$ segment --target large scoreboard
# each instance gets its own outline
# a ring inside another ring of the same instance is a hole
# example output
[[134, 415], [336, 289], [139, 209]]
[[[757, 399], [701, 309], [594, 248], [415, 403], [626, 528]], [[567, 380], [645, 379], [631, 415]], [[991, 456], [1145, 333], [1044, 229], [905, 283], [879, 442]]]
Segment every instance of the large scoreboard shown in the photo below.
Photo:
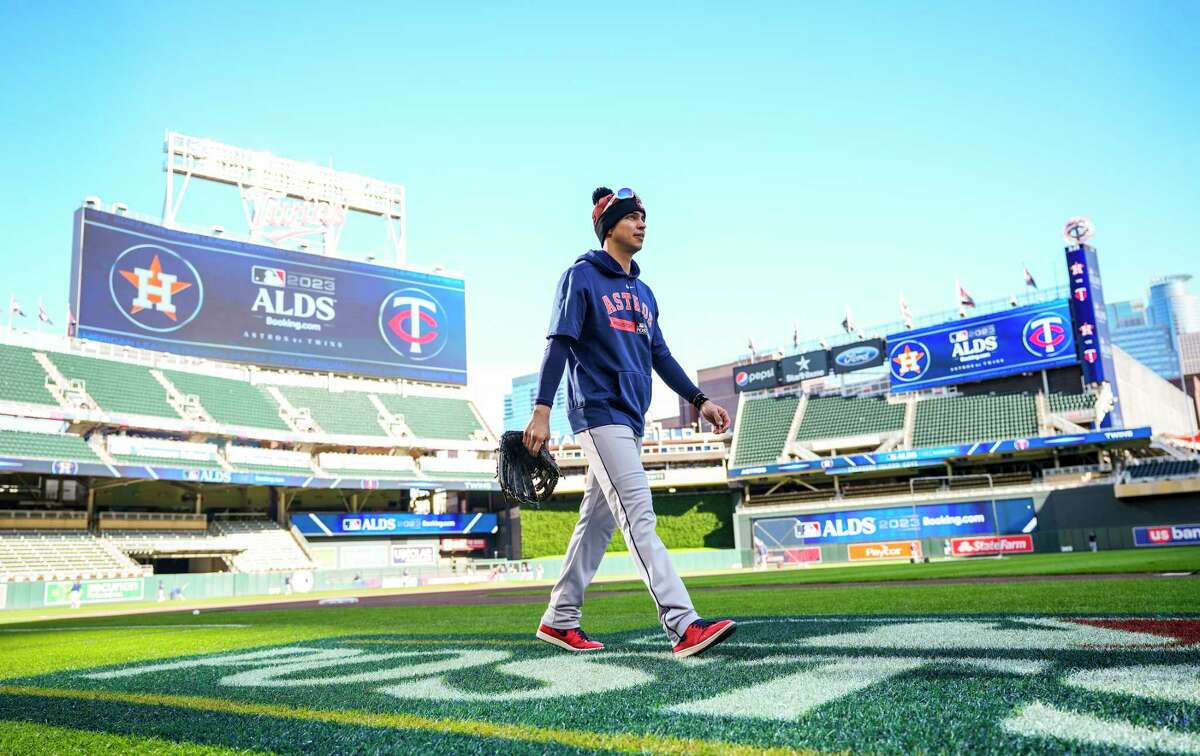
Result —
[[75, 214], [71, 293], [76, 337], [180, 354], [277, 367], [463, 384], [467, 383], [465, 304], [465, 285], [461, 278], [370, 264], [184, 232], [85, 207]]

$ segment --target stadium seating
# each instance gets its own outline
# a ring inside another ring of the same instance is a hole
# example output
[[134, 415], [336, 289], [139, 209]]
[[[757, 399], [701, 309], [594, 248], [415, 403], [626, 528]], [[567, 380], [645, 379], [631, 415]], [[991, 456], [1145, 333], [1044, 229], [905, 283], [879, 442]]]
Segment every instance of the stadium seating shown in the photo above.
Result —
[[177, 421], [181, 417], [168, 402], [165, 388], [154, 378], [146, 367], [109, 360], [58, 352], [47, 352], [48, 357], [66, 378], [83, 381], [85, 389], [104, 411], [115, 413], [169, 418]]
[[861, 435], [893, 432], [903, 429], [906, 405], [902, 403], [890, 404], [882, 397], [854, 397], [826, 396], [828, 397], [809, 397], [795, 440], [801, 441], [838, 438]]
[[122, 464], [204, 469], [223, 469], [217, 458], [217, 448], [214, 444], [204, 443], [178, 442], [160, 439], [151, 439], [118, 435], [107, 437], [109, 453], [115, 461]]
[[747, 399], [740, 411], [736, 441], [736, 456], [732, 464], [733, 468], [775, 462], [783, 452], [800, 397], [796, 393], [779, 396], [770, 396]]
[[1193, 459], [1187, 460], [1169, 459], [1171, 460], [1156, 460], [1132, 466], [1127, 469], [1127, 478], [1132, 479], [1140, 479], [1191, 476], [1200, 474], [1200, 460]]
[[261, 428], [279, 431], [288, 431], [289, 427], [280, 417], [279, 408], [273, 399], [258, 387], [245, 381], [174, 370], [162, 370], [163, 374], [185, 395], [195, 395], [208, 413], [216, 422], [236, 426]]
[[24, 531], [0, 530], [0, 581], [67, 580], [82, 578], [130, 577], [143, 575], [144, 569], [115, 548], [84, 532], [68, 533], [49, 531]]
[[392, 478], [396, 479], [415, 478], [417, 474], [413, 460], [408, 456], [331, 453], [322, 453], [319, 457], [319, 464], [327, 473], [343, 477]]
[[468, 401], [450, 398], [380, 394], [379, 398], [391, 414], [403, 416], [404, 422], [415, 435], [421, 438], [456, 440], [471, 440], [472, 434], [483, 430]]
[[485, 459], [465, 457], [452, 458], [444, 457], [423, 457], [420, 461], [421, 472], [424, 477], [435, 478], [448, 478], [458, 480], [489, 480], [496, 478], [496, 461], [492, 459]]
[[22, 431], [0, 430], [0, 456], [8, 456], [21, 458], [94, 462], [101, 461], [85, 440], [77, 436], [62, 434], [35, 433]]
[[241, 550], [237, 555], [225, 559], [232, 569], [242, 572], [273, 572], [303, 570], [310, 570], [316, 567], [291, 532], [266, 519], [236, 518], [218, 518], [212, 522], [210, 533], [221, 538], [227, 546]]
[[204, 530], [197, 531], [181, 530], [139, 530], [106, 530], [102, 532], [101, 537], [124, 553], [131, 555], [153, 556], [151, 555], [206, 554], [228, 549], [232, 546], [221, 538], [211, 536]]
[[1049, 410], [1054, 413], [1061, 413], [1092, 410], [1095, 406], [1096, 394], [1076, 394], [1052, 393], [1047, 396], [1047, 402]]
[[226, 458], [238, 471], [300, 475], [310, 475], [314, 473], [312, 466], [311, 456], [305, 452], [266, 449], [229, 444], [226, 448]]
[[0, 344], [0, 388], [0, 401], [10, 401], [41, 405], [58, 406], [58, 402], [45, 386], [46, 374], [44, 370], [34, 357], [32, 349], [4, 344]]
[[278, 386], [280, 391], [296, 409], [307, 408], [315, 422], [325, 433], [365, 436], [379, 436], [386, 439], [387, 435], [378, 420], [379, 412], [366, 392], [331, 392], [323, 388], [288, 386]]
[[1034, 397], [1027, 395], [983, 395], [979, 396], [952, 396], [924, 400], [917, 403], [913, 447], [923, 447], [957, 443], [964, 443], [1036, 436], [1039, 431]]

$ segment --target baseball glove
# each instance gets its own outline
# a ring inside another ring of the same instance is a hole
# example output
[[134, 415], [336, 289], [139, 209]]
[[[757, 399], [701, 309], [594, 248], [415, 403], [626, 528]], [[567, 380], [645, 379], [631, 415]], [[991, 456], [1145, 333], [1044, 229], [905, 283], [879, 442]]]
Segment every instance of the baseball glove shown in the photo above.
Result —
[[522, 431], [509, 431], [502, 435], [498, 451], [497, 475], [503, 492], [508, 499], [518, 504], [535, 505], [547, 499], [552, 494], [560, 476], [560, 470], [544, 444], [537, 456], [531, 455], [524, 445]]

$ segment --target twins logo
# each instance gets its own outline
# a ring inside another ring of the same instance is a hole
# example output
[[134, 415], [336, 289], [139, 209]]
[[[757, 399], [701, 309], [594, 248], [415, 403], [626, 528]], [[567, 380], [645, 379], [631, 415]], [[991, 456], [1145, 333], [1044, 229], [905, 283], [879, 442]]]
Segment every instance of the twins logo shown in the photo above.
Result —
[[195, 267], [180, 255], [165, 247], [153, 244], [143, 244], [128, 248], [117, 257], [110, 270], [110, 293], [117, 308], [130, 322], [142, 329], [162, 333], [176, 331], [189, 323], [198, 315], [203, 303], [203, 283]]
[[445, 328], [439, 318], [445, 314], [445, 309], [433, 295], [422, 289], [407, 287], [390, 292], [384, 299], [379, 310], [379, 328], [385, 343], [398, 355], [416, 361], [427, 361], [437, 356], [445, 347], [449, 340]]
[[1044, 312], [1033, 316], [1024, 325], [1022, 335], [1022, 343], [1028, 352], [1037, 357], [1053, 357], [1065, 351], [1071, 345], [1067, 333], [1067, 328], [1063, 317], [1053, 312]]
[[926, 345], [919, 341], [913, 340], [905, 340], [898, 343], [891, 348], [889, 355], [889, 364], [892, 376], [898, 380], [907, 382], [920, 379], [928, 370], [931, 363], [929, 350]]

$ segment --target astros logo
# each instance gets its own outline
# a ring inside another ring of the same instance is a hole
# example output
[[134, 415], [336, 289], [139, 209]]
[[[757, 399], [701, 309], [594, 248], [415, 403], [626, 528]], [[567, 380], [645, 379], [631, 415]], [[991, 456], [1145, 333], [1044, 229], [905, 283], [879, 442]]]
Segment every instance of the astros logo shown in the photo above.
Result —
[[1027, 351], [1031, 354], [1038, 357], [1053, 357], [1063, 352], [1069, 344], [1066, 327], [1063, 318], [1055, 313], [1047, 312], [1037, 314], [1029, 319], [1023, 327], [1023, 343]]
[[389, 347], [400, 356], [417, 361], [426, 361], [438, 355], [449, 341], [439, 317], [444, 315], [444, 309], [430, 293], [421, 289], [409, 287], [393, 291], [385, 297], [380, 307], [379, 320], [380, 333]]
[[181, 328], [195, 318], [203, 302], [203, 284], [194, 266], [178, 254], [162, 246], [146, 244], [131, 247], [120, 254], [114, 262], [110, 272], [110, 290], [114, 303], [125, 317], [140, 328], [158, 332], [170, 332]]
[[904, 340], [891, 347], [889, 355], [889, 366], [893, 377], [901, 381], [912, 381], [920, 379], [927, 371], [930, 365], [929, 349], [921, 342], [913, 340]]

